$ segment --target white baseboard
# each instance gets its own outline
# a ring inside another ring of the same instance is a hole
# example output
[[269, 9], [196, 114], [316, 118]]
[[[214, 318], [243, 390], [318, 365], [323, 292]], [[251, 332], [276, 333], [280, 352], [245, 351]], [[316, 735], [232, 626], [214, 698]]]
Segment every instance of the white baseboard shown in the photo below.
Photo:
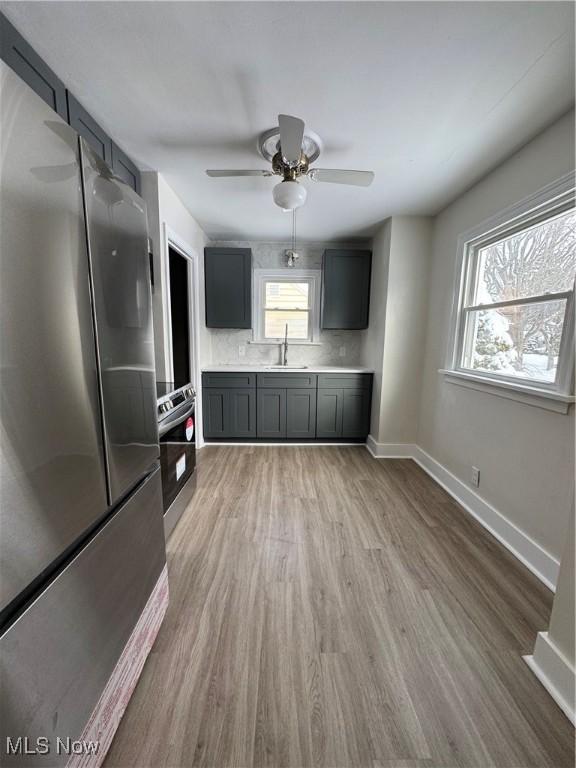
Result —
[[374, 458], [413, 458], [416, 447], [414, 444], [402, 443], [377, 443], [371, 434], [366, 441], [366, 447]]
[[437, 461], [417, 446], [413, 459], [465, 509], [489, 531], [551, 590], [555, 591], [560, 562], [544, 549], [494, 507]]
[[551, 590], [555, 591], [560, 562], [544, 549], [483, 498], [417, 445], [408, 443], [400, 444], [387, 444], [377, 443], [371, 435], [367, 438], [366, 447], [374, 458], [411, 458], [417, 463], [469, 513], [476, 519]]
[[575, 700], [576, 680], [574, 667], [556, 646], [550, 638], [548, 632], [538, 632], [533, 655], [523, 656], [524, 660], [548, 692], [573, 724], [576, 724], [575, 717]]

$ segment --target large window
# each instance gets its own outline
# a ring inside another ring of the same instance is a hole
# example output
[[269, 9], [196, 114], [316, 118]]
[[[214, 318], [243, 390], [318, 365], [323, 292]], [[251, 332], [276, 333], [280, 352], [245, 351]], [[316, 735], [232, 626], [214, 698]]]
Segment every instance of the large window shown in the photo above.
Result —
[[318, 336], [318, 311], [319, 273], [311, 270], [292, 270], [255, 270], [254, 300], [255, 306], [254, 316], [255, 320], [254, 337], [255, 341], [268, 342], [277, 342], [283, 339], [287, 328], [288, 339], [294, 342], [313, 342]]
[[574, 307], [574, 283], [576, 272], [576, 215], [572, 194], [565, 194], [503, 223], [462, 242], [462, 267], [459, 286], [457, 314], [453, 336], [452, 371], [484, 377], [488, 381], [538, 389], [566, 395], [570, 395], [573, 383]]

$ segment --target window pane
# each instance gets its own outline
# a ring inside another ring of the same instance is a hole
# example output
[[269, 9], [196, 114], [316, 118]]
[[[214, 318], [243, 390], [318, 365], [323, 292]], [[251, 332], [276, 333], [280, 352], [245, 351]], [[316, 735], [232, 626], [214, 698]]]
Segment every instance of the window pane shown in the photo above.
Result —
[[576, 213], [572, 210], [479, 250], [478, 278], [471, 305], [506, 301], [572, 289], [576, 268]]
[[467, 313], [467, 325], [465, 331], [465, 358], [463, 364], [465, 368], [546, 382], [555, 382], [566, 303], [566, 299], [548, 302], [519, 305], [490, 310], [480, 310]]
[[283, 338], [285, 333], [285, 327], [288, 323], [288, 338], [297, 339], [308, 339], [308, 317], [309, 313], [306, 311], [297, 311], [265, 310], [265, 338]]
[[266, 282], [265, 289], [266, 289], [265, 298], [265, 307], [269, 309], [277, 308], [282, 309], [286, 308], [293, 309], [302, 309], [304, 310], [309, 308], [309, 286], [308, 282], [288, 282], [284, 281], [272, 282]]

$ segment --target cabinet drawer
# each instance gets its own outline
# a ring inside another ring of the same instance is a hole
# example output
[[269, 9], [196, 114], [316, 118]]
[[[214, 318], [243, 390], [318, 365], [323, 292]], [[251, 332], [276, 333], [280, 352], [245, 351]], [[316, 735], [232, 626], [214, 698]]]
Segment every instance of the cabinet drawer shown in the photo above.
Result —
[[372, 374], [352, 373], [348, 374], [320, 374], [318, 377], [318, 388], [337, 388], [370, 389], [372, 380]]
[[315, 388], [317, 383], [317, 374], [312, 374], [280, 372], [276, 373], [271, 373], [257, 374], [257, 384], [258, 388]]
[[206, 372], [202, 374], [202, 383], [203, 387], [231, 388], [252, 387], [256, 387], [256, 374], [252, 373], [232, 372], [214, 373]]

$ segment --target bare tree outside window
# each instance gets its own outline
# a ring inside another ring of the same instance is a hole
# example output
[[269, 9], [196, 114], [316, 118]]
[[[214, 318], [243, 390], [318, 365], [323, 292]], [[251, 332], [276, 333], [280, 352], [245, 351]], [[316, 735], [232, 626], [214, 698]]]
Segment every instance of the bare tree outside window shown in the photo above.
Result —
[[464, 367], [482, 371], [494, 371], [505, 375], [551, 382], [555, 382], [567, 304], [567, 293], [573, 290], [576, 267], [576, 215], [573, 209], [479, 249], [477, 256], [475, 281], [466, 319]]

